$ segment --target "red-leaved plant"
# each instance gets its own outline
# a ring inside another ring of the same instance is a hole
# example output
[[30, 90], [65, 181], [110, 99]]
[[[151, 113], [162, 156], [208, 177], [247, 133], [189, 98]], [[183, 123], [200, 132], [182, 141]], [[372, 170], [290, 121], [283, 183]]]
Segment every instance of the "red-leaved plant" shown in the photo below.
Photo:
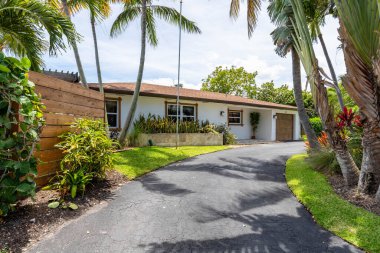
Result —
[[347, 107], [344, 107], [342, 112], [337, 115], [337, 125], [338, 129], [342, 130], [346, 127], [352, 128], [351, 127], [354, 125], [358, 127], [362, 127], [362, 124], [360, 116], [354, 112], [353, 111], [351, 107], [348, 111]]

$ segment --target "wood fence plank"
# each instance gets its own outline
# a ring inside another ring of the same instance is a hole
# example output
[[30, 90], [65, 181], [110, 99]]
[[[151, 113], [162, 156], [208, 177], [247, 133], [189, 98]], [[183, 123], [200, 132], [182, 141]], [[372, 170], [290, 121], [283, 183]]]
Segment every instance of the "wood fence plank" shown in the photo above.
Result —
[[60, 161], [58, 160], [56, 161], [48, 162], [44, 163], [40, 163], [37, 168], [38, 173], [38, 177], [40, 177], [51, 174], [57, 172], [60, 168]]
[[61, 150], [55, 149], [53, 149], [51, 150], [36, 151], [35, 153], [35, 156], [43, 162], [49, 162], [56, 161], [62, 159], [63, 155]]
[[71, 126], [51, 126], [47, 125], [42, 128], [42, 131], [40, 135], [41, 138], [56, 137], [62, 134], [71, 130], [73, 129], [69, 127]]
[[60, 142], [61, 142], [61, 139], [57, 137], [50, 137], [45, 138], [41, 138], [39, 142], [40, 147], [40, 151], [54, 149], [56, 149], [55, 145]]
[[46, 107], [43, 111], [46, 112], [61, 113], [74, 115], [78, 116], [97, 117], [104, 117], [104, 110], [87, 107], [78, 105], [74, 105], [69, 103], [53, 101], [52, 100], [42, 99], [41, 103], [42, 102]]
[[77, 118], [72, 115], [61, 114], [55, 113], [44, 113], [45, 124], [48, 125], [53, 125], [68, 126], [72, 124], [75, 120]]
[[52, 88], [41, 86], [37, 86], [36, 90], [39, 94], [40, 93], [43, 99], [46, 99], [59, 102], [63, 102], [93, 108], [104, 110], [104, 100], [101, 100], [87, 97], [63, 91], [61, 92], [57, 92], [57, 90]]
[[104, 100], [104, 94], [100, 93], [100, 92], [88, 89], [85, 88], [80, 86], [80, 84], [75, 84], [71, 83], [55, 78], [39, 73], [30, 71], [32, 72], [29, 72], [29, 79], [36, 84], [37, 92], [38, 90], [38, 86], [42, 86], [51, 88], [55, 89], [59, 92], [60, 91], [67, 92], [91, 98], [102, 100]]

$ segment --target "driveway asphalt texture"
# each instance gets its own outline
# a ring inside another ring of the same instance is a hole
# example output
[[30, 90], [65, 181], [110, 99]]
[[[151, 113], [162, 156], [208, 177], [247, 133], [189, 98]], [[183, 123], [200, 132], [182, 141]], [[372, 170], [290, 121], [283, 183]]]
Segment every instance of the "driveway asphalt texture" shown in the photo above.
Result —
[[314, 222], [310, 214], [296, 199], [288, 188], [284, 176], [285, 162], [291, 155], [304, 152], [303, 143], [299, 142], [255, 145], [203, 155], [172, 164], [129, 183], [122, 187], [104, 207], [95, 210], [66, 225], [58, 232], [36, 245], [30, 252], [131, 252], [135, 253], [142, 252], [156, 253], [171, 252], [227, 253], [240, 252], [362, 252], [338, 237], [323, 229]]

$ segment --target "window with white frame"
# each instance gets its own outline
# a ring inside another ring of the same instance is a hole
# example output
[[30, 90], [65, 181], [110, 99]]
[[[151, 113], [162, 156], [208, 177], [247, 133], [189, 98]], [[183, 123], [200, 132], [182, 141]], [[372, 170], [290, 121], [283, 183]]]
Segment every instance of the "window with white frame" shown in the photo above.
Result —
[[107, 121], [110, 128], [119, 128], [120, 125], [119, 120], [119, 109], [120, 111], [119, 105], [119, 101], [117, 100], [107, 100], [105, 101], [106, 105]]
[[234, 110], [229, 110], [228, 113], [228, 124], [231, 125], [241, 125], [242, 123], [242, 111]]
[[[178, 116], [181, 121], [195, 121], [196, 119], [196, 105], [187, 105], [181, 104], [180, 106], [179, 104]], [[167, 104], [167, 117], [173, 120], [174, 121], [176, 121], [177, 117], [177, 105], [175, 104]]]

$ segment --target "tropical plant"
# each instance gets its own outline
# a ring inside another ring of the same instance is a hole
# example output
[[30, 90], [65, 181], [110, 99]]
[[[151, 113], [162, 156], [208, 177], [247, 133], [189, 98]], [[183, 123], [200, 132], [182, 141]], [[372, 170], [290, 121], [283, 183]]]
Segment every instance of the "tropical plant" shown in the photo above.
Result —
[[[259, 12], [261, 7], [261, 1], [263, 0], [247, 0], [247, 22], [248, 34], [249, 38], [251, 37], [256, 26]], [[238, 18], [240, 11], [240, 2], [244, 2], [244, 0], [231, 0], [230, 9], [230, 17], [236, 20]]]
[[253, 140], [255, 137], [256, 139], [255, 134], [259, 124], [260, 118], [260, 113], [256, 112], [251, 112], [250, 115], [250, 121], [252, 129], [252, 136]]
[[301, 60], [309, 80], [314, 101], [320, 117], [322, 121], [329, 139], [330, 144], [335, 153], [341, 169], [344, 180], [347, 186], [354, 186], [357, 182], [359, 171], [346, 145], [346, 141], [342, 136], [338, 127], [335, 121], [335, 116], [331, 106], [329, 104], [325, 82], [322, 78], [321, 69], [318, 65], [317, 59], [315, 55], [309, 30], [307, 24], [303, 6], [301, 0], [291, 0], [294, 16], [294, 21], [292, 18], [293, 27], [295, 32], [292, 36], [294, 42], [294, 46]]
[[[308, 139], [310, 147], [316, 150], [320, 148], [317, 140], [317, 136], [310, 123], [308, 113], [305, 107], [305, 100], [303, 95], [307, 95], [302, 93], [301, 70], [301, 66], [299, 57], [294, 45], [293, 37], [294, 29], [291, 20], [294, 16], [292, 8], [289, 0], [271, 0], [268, 9], [268, 13], [272, 22], [276, 25], [276, 29], [271, 34], [273, 41], [276, 46], [275, 52], [280, 56], [285, 57], [290, 51], [292, 56], [292, 65], [293, 83], [294, 97], [301, 123]], [[309, 106], [313, 104], [309, 102]]]
[[343, 79], [343, 85], [360, 109], [360, 112], [363, 123], [363, 160], [360, 173], [359, 182], [359, 191], [363, 193], [373, 193], [377, 191], [376, 199], [380, 201], [380, 110], [379, 104], [380, 98], [379, 88], [380, 86], [380, 40], [379, 35], [380, 27], [379, 2], [376, 0], [369, 0], [367, 1], [334, 1], [338, 10], [340, 25], [339, 33], [342, 41], [344, 57], [346, 65], [347, 74]]
[[226, 67], [218, 66], [207, 78], [202, 80], [202, 86], [201, 90], [208, 91], [216, 92], [233, 95], [246, 97], [251, 98], [257, 98], [257, 90], [256, 83], [255, 79], [257, 75], [257, 72], [250, 72], [246, 71], [243, 67], [238, 67], [233, 66], [230, 68]]
[[164, 6], [153, 4], [151, 0], [130, 0], [125, 3], [123, 11], [118, 16], [114, 22], [111, 29], [111, 36], [116, 37], [124, 31], [130, 23], [139, 17], [141, 18], [141, 48], [140, 61], [136, 84], [132, 100], [131, 106], [124, 125], [119, 137], [119, 142], [124, 146], [127, 134], [131, 128], [136, 109], [141, 86], [145, 62], [146, 42], [148, 39], [148, 43], [153, 46], [157, 46], [158, 42], [156, 31], [155, 18], [157, 17], [175, 25], [181, 24], [183, 30], [190, 33], [200, 33], [200, 29], [195, 24], [195, 23], [189, 20], [174, 9]]
[[16, 206], [15, 204], [19, 197], [24, 197], [33, 196], [35, 193], [36, 184], [34, 180], [37, 174], [37, 161], [33, 154], [37, 143], [39, 139], [39, 133], [44, 122], [42, 111], [43, 106], [32, 82], [28, 81], [28, 71], [31, 65], [30, 61], [26, 58], [19, 60], [10, 57], [6, 57], [0, 51], [0, 156], [0, 217], [5, 215]]
[[223, 145], [232, 145], [236, 143], [236, 136], [232, 133], [230, 128], [225, 124], [220, 124], [215, 127], [215, 130], [220, 133], [223, 134]]
[[314, 118], [310, 118], [310, 122], [311, 126], [318, 137], [320, 136], [323, 130], [323, 127], [321, 119], [318, 117], [312, 117]]
[[73, 24], [57, 10], [39, 0], [2, 0], [0, 3], [0, 51], [8, 51], [18, 56], [27, 56], [31, 62], [31, 69], [38, 71], [43, 65], [42, 55], [48, 50], [50, 55], [55, 55], [61, 50], [66, 51], [66, 37], [68, 44], [73, 44], [79, 37], [74, 28]]
[[104, 178], [106, 170], [112, 168], [113, 164], [112, 153], [116, 146], [115, 142], [108, 138], [105, 128], [105, 123], [101, 120], [81, 119], [77, 119], [71, 126], [72, 130], [59, 136], [62, 140], [56, 147], [63, 151], [64, 156], [61, 162], [61, 170], [77, 171], [84, 169], [85, 173], [94, 173], [94, 176], [98, 178]]

